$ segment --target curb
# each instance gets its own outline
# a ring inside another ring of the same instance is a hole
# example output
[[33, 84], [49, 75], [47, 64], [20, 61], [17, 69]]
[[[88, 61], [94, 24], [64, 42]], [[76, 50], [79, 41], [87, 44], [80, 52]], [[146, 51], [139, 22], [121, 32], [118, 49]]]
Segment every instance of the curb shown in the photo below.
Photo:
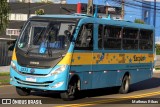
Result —
[[4, 83], [0, 82], [0, 86], [10, 85], [10, 83]]
[[0, 85], [0, 88], [5, 87], [13, 86], [9, 84], [7, 85]]
[[153, 70], [153, 73], [160, 73], [160, 70], [155, 70], [155, 67]]
[[10, 72], [10, 66], [0, 66], [0, 73]]

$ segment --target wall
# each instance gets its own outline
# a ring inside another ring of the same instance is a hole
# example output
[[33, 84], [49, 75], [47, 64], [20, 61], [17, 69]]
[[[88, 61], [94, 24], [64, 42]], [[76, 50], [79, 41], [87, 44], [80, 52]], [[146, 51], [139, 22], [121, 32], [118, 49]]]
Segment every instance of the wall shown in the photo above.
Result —
[[133, 0], [125, 0], [125, 13], [124, 20], [125, 20], [129, 21], [134, 22], [135, 19], [142, 19], [142, 6], [141, 8], [142, 4], [142, 3], [137, 2]]
[[[153, 2], [145, 1], [143, 3], [144, 6], [142, 10], [143, 12], [143, 16], [142, 14], [143, 18], [147, 24], [154, 25], [153, 22], [154, 24], [154, 2], [152, 1]], [[155, 31], [156, 41], [160, 41], [160, 1], [157, 1], [156, 6], [157, 6], [156, 9], [157, 9], [156, 12], [156, 22]], [[145, 15], [145, 11], [148, 11], [148, 18], [146, 18], [148, 20], [145, 20]]]

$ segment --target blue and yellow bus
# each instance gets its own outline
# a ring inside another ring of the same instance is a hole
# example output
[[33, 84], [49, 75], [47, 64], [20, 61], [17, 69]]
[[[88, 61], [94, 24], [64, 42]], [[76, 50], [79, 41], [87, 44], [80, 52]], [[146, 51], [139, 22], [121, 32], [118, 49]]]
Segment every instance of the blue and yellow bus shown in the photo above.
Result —
[[130, 84], [134, 83], [151, 78], [153, 73], [154, 61], [154, 42], [154, 27], [149, 25], [143, 24], [138, 24], [130, 22], [114, 20], [109, 20], [106, 18], [98, 18], [90, 16], [82, 15], [78, 15], [43, 15], [31, 17], [26, 23], [21, 31], [21, 33], [16, 43], [12, 58], [10, 72], [10, 84], [16, 87], [16, 90], [19, 95], [24, 96], [29, 95], [32, 90], [48, 90], [58, 92], [60, 92], [61, 98], [65, 100], [71, 100], [75, 98], [77, 94], [80, 90], [84, 90], [102, 88], [115, 86], [119, 87], [119, 93], [124, 94], [128, 92]]

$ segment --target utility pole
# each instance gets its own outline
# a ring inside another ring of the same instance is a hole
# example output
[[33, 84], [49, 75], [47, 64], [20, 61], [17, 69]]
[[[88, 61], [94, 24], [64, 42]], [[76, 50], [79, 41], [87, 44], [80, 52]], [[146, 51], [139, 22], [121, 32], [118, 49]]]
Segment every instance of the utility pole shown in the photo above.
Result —
[[106, 6], [106, 18], [108, 18], [108, 8], [109, 8], [107, 4]]
[[154, 0], [154, 11], [153, 22], [154, 28], [156, 25], [156, 0]]
[[30, 16], [30, 0], [28, 2], [28, 20]]
[[108, 7], [109, 8], [107, 0], [105, 0], [106, 8], [105, 6], [106, 18], [108, 18], [108, 13], [109, 15], [108, 11]]
[[124, 19], [124, 2], [125, 4], [124, 0], [122, 0], [121, 9], [122, 7], [121, 14], [121, 18]]
[[88, 0], [87, 13], [87, 15], [92, 16], [93, 14], [93, 0]]

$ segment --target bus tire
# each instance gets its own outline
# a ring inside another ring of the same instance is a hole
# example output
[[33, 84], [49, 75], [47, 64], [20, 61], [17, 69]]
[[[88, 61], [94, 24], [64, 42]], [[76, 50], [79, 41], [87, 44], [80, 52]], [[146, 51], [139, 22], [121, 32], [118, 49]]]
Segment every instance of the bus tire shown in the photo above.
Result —
[[65, 101], [69, 101], [73, 100], [77, 97], [78, 91], [79, 91], [77, 86], [77, 82], [73, 82], [73, 81], [69, 83], [68, 90], [64, 92], [63, 92], [60, 94], [61, 98]]
[[22, 96], [26, 96], [30, 95], [31, 90], [24, 88], [16, 87], [16, 91], [18, 95]]
[[130, 80], [128, 75], [125, 75], [122, 81], [122, 83], [119, 89], [119, 93], [121, 94], [125, 94], [128, 93], [130, 84]]

